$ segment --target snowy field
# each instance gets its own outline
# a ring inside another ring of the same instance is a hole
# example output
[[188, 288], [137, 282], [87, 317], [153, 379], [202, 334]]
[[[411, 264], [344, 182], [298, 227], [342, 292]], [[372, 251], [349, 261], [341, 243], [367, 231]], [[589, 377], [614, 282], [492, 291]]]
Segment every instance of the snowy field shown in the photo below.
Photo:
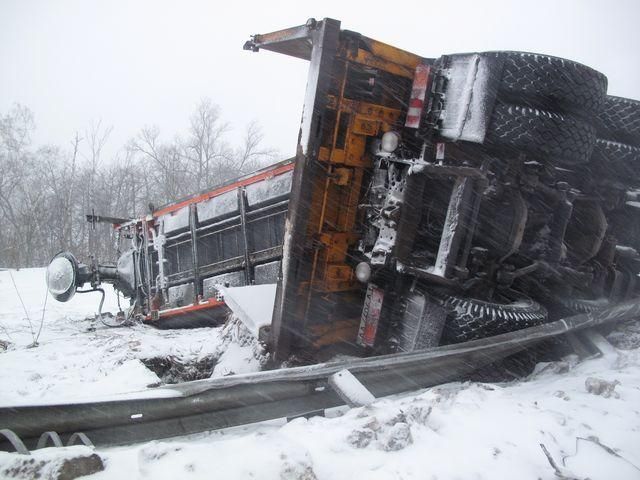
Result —
[[[366, 408], [336, 410], [330, 418], [297, 419], [289, 423], [280, 421], [118, 448], [96, 449], [105, 462], [106, 470], [85, 478], [100, 479], [212, 479], [430, 479], [640, 479], [640, 402], [640, 325], [632, 322], [609, 336], [617, 351], [600, 358], [579, 361], [574, 356], [551, 364], [539, 365], [535, 373], [522, 381], [500, 384], [454, 383], [377, 401]], [[220, 328], [172, 331], [160, 331], [141, 325], [128, 328], [109, 329], [87, 318], [96, 311], [99, 295], [77, 295], [67, 305], [48, 300], [38, 347], [28, 348], [34, 337], [8, 271], [0, 271], [0, 339], [7, 349], [0, 347], [0, 405], [69, 401], [120, 394], [145, 388], [162, 380], [143, 363], [151, 357], [170, 356], [185, 364], [213, 357], [215, 376], [259, 369], [257, 345], [247, 341], [236, 322]], [[45, 295], [44, 270], [34, 269], [11, 272], [25, 304], [35, 335], [39, 328]], [[34, 452], [35, 459], [87, 451], [83, 446], [57, 450], [49, 449]], [[0, 477], [4, 467], [15, 461], [16, 454], [0, 453]], [[105, 311], [117, 311], [115, 295], [108, 291]], [[556, 467], [551, 464], [541, 445], [546, 449]]]
[[[131, 327], [109, 328], [94, 319], [100, 299], [99, 293], [77, 294], [68, 303], [58, 303], [50, 297], [44, 306], [46, 290], [44, 269], [24, 269], [17, 271], [0, 271], [0, 341], [8, 344], [5, 352], [0, 345], [0, 385], [5, 386], [0, 391], [0, 406], [68, 402], [109, 397], [143, 389], [162, 382], [155, 372], [145, 367], [144, 361], [158, 363], [156, 359], [169, 358], [174, 366], [166, 375], [188, 376], [197, 365], [211, 365], [214, 377], [260, 370], [256, 343], [247, 340], [241, 324], [236, 321], [224, 327], [183, 330], [160, 330], [144, 325], [136, 325]], [[109, 285], [104, 285], [106, 296], [103, 311], [116, 313], [118, 309], [116, 295]], [[29, 348], [37, 335], [44, 317], [37, 347]], [[122, 307], [129, 304], [121, 298]]]

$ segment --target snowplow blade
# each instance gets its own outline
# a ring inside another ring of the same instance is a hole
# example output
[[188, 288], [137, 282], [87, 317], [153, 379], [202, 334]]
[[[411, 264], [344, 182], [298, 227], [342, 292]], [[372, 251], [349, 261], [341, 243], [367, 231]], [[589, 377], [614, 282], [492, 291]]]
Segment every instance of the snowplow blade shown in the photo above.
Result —
[[[328, 377], [347, 368], [376, 398], [427, 387], [461, 378], [472, 371], [527, 348], [543, 340], [608, 324], [635, 319], [640, 316], [640, 304], [636, 301], [629, 301], [598, 312], [573, 316], [550, 323], [480, 340], [408, 353], [262, 372], [216, 379], [195, 381], [129, 395], [126, 400], [58, 405], [0, 407], [0, 428], [8, 428], [24, 439], [32, 447], [43, 432], [56, 431], [66, 440], [75, 432], [85, 432], [95, 445], [127, 444], [224, 428], [272, 419], [318, 413], [327, 408], [343, 405], [344, 401], [329, 386]], [[9, 448], [6, 443], [0, 446], [5, 450]]]

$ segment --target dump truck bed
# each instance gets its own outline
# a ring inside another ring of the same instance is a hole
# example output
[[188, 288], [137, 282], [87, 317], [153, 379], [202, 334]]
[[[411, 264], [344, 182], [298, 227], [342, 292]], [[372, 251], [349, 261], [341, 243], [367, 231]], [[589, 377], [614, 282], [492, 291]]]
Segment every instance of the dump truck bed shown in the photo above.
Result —
[[[290, 159], [275, 164], [207, 191], [161, 207], [144, 219], [132, 222], [139, 230], [154, 231], [162, 238], [166, 297], [162, 305], [152, 310], [146, 317], [146, 321], [161, 327], [191, 327], [215, 324], [224, 320], [229, 312], [222, 300], [218, 286], [235, 287], [276, 283], [282, 254], [284, 219], [288, 206], [294, 160]], [[149, 234], [145, 254], [145, 265], [149, 266], [147, 290], [155, 292], [163, 287], [158, 284], [159, 274], [158, 246]]]

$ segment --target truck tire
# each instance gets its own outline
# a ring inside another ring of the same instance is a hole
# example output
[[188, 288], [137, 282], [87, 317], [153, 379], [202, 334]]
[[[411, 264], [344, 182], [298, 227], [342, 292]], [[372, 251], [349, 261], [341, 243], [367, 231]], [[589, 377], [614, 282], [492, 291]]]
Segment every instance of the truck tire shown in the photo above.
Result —
[[591, 162], [594, 167], [594, 173], [605, 175], [615, 175], [616, 179], [626, 184], [636, 184], [640, 179], [640, 147], [602, 139], [597, 139], [593, 151]]
[[594, 69], [573, 61], [561, 58], [533, 53], [504, 51], [506, 52], [491, 52], [504, 60], [499, 95], [511, 102], [521, 103], [533, 107], [556, 111], [572, 112], [587, 116], [600, 113], [604, 104], [607, 87], [607, 77]]
[[602, 309], [608, 306], [609, 302], [606, 298], [596, 299], [572, 298], [566, 298], [558, 297], [557, 299], [561, 306], [566, 310], [568, 314], [577, 314], [594, 312]]
[[434, 289], [429, 292], [433, 299], [442, 305], [448, 314], [443, 331], [443, 343], [457, 343], [496, 335], [525, 328], [543, 323], [547, 320], [548, 315], [546, 309], [538, 303], [519, 293], [510, 291], [509, 298], [502, 303], [485, 301], [467, 297], [444, 290]]
[[494, 109], [485, 140], [487, 146], [503, 150], [513, 150], [515, 154], [521, 152], [530, 154], [534, 158], [544, 161], [551, 160], [554, 164], [571, 166], [587, 163], [591, 155], [596, 138], [595, 129], [592, 125], [579, 119], [574, 116], [546, 111], [523, 106], [497, 103]]
[[607, 96], [604, 105], [603, 109], [598, 116], [598, 124], [599, 136], [606, 139], [622, 143], [640, 147], [640, 101], [621, 97], [611, 96]]

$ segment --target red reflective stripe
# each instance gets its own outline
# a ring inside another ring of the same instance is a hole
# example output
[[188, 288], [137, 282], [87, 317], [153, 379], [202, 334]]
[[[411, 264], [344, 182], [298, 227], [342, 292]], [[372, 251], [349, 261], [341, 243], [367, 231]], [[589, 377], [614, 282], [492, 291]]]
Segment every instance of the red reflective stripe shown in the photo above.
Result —
[[[225, 306], [225, 303], [214, 299], [210, 299], [206, 302], [187, 306], [168, 310], [159, 312], [160, 319], [173, 316], [180, 315], [191, 312], [196, 311], [209, 309], [218, 308]], [[152, 320], [149, 314], [146, 318], [147, 322]]]
[[420, 120], [420, 116], [407, 116], [406, 125], [407, 127], [412, 128], [418, 128], [419, 126]]
[[420, 64], [416, 66], [409, 105], [405, 126], [409, 128], [419, 128], [421, 118], [428, 87], [430, 68], [430, 66], [424, 64]]

